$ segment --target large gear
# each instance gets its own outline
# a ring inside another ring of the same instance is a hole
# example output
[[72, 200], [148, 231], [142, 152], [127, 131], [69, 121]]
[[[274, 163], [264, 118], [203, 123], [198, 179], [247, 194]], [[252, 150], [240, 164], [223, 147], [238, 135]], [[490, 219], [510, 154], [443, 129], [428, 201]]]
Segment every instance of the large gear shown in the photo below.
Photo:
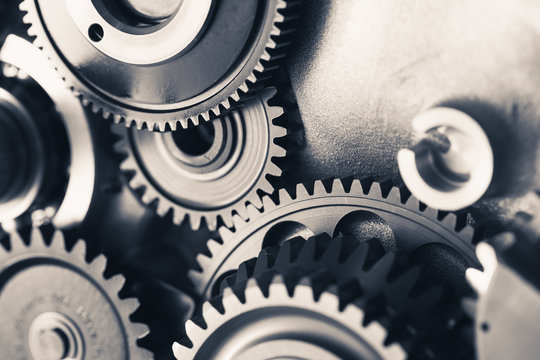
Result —
[[228, 1], [198, 0], [173, 1], [169, 10], [157, 7], [163, 2], [154, 5], [133, 1], [114, 2], [86, 0], [78, 3], [42, 0], [24, 0], [19, 7], [26, 13], [23, 20], [30, 25], [29, 34], [36, 37], [35, 44], [47, 53], [62, 76], [77, 95], [96, 112], [101, 111], [105, 118], [112, 117], [116, 123], [124, 122], [128, 126], [135, 124], [138, 129], [146, 128], [159, 131], [176, 130], [179, 124], [183, 129], [222, 114], [260, 82], [266, 80], [280, 58], [287, 42], [287, 12], [298, 5], [298, 1], [278, 0], [232, 0]]
[[191, 270], [189, 274], [197, 293], [208, 299], [221, 279], [240, 265], [244, 261], [256, 257], [260, 250], [299, 235], [305, 238], [321, 233], [336, 234], [340, 232], [345, 234], [352, 233], [365, 240], [374, 237], [379, 238], [386, 250], [411, 251], [415, 249], [430, 255], [433, 261], [446, 260], [460, 262], [464, 268], [477, 265], [473, 243], [473, 229], [452, 213], [442, 213], [426, 207], [413, 197], [397, 188], [369, 182], [335, 180], [326, 186], [320, 181], [315, 182], [312, 189], [308, 190], [304, 184], [297, 185], [295, 197], [284, 189], [280, 190], [276, 202], [269, 197], [263, 197], [263, 211], [248, 206], [249, 218], [248, 222], [235, 216], [233, 229], [223, 227], [219, 229], [221, 241], [213, 240], [208, 241], [209, 254], [198, 254], [197, 259], [200, 268]]
[[45, 56], [29, 42], [17, 36], [9, 35], [0, 50], [0, 65], [2, 69], [0, 76], [0, 125], [2, 129], [2, 145], [0, 152], [2, 163], [0, 186], [0, 220], [4, 227], [12, 228], [15, 220], [19, 221], [23, 215], [29, 217], [28, 222], [38, 225], [52, 221], [58, 227], [72, 226], [82, 221], [88, 210], [93, 194], [95, 179], [95, 164], [93, 142], [86, 114], [80, 104], [64, 86]]
[[0, 341], [2, 357], [12, 359], [74, 359], [79, 360], [93, 358], [126, 359], [151, 359], [151, 353], [138, 346], [137, 341], [148, 334], [145, 324], [131, 322], [130, 317], [140, 305], [136, 298], [120, 298], [119, 293], [124, 286], [125, 278], [121, 275], [105, 278], [107, 259], [101, 254], [88, 263], [85, 242], [79, 239], [73, 246], [68, 247], [63, 234], [57, 230], [47, 242], [39, 230], [34, 229], [28, 242], [24, 241], [18, 233], [13, 233], [0, 249], [0, 312], [2, 320], [0, 327]]
[[275, 160], [286, 156], [286, 149], [279, 143], [287, 134], [287, 129], [282, 126], [283, 109], [272, 102], [276, 93], [275, 89], [267, 89], [248, 100], [228, 115], [191, 129], [165, 133], [144, 132], [115, 125], [113, 131], [121, 137], [115, 146], [116, 152], [126, 155], [120, 167], [125, 172], [132, 175], [129, 184], [132, 189], [143, 192], [142, 201], [147, 205], [155, 203], [157, 214], [165, 217], [170, 211], [174, 223], [181, 224], [187, 217], [193, 229], [200, 229], [202, 219], [211, 231], [221, 224], [231, 225], [234, 212], [247, 219], [246, 204], [261, 208], [260, 192], [271, 194], [274, 188], [268, 177], [279, 177], [283, 171]]
[[[505, 249], [499, 250], [503, 254], [498, 254], [492, 246], [485, 242], [479, 243], [477, 247], [477, 255], [484, 269], [468, 269], [466, 275], [469, 283], [476, 293], [477, 299], [468, 298], [463, 304], [475, 321], [475, 332], [477, 359], [482, 360], [499, 360], [511, 358], [528, 359], [537, 359], [540, 348], [538, 341], [538, 335], [540, 331], [540, 326], [537, 320], [540, 315], [540, 288], [538, 284], [538, 257], [540, 253], [540, 247], [539, 242], [532, 246], [526, 246], [527, 240], [517, 240], [514, 234], [507, 233], [495, 237], [491, 242], [503, 240]], [[510, 258], [517, 253], [515, 260]], [[511, 265], [518, 265], [516, 269]]]
[[[305, 240], [298, 237], [287, 241], [279, 246], [263, 249], [257, 258], [241, 263], [238, 270], [222, 281], [220, 293], [229, 286], [234, 291], [241, 290], [243, 286], [250, 278], [263, 279], [270, 274], [283, 274], [288, 279], [294, 281], [307, 274], [317, 274], [318, 278], [323, 277], [326, 282], [335, 283], [341, 286], [348, 297], [360, 301], [369, 321], [375, 318], [390, 332], [387, 341], [398, 341], [407, 352], [409, 359], [448, 359], [465, 358], [473, 353], [471, 344], [464, 340], [462, 335], [468, 324], [460, 308], [460, 284], [455, 284], [452, 279], [435, 276], [429, 265], [429, 258], [410, 263], [410, 254], [404, 253], [398, 255], [395, 251], [379, 252], [380, 242], [376, 238], [363, 243], [353, 235], [331, 237], [325, 233]], [[454, 326], [447, 327], [450, 322]], [[465, 282], [462, 276], [461, 283]]]
[[405, 359], [405, 353], [397, 344], [385, 345], [386, 331], [379, 323], [373, 322], [366, 326], [363, 310], [353, 303], [341, 309], [339, 296], [330, 290], [317, 294], [313, 290], [310, 283], [305, 281], [295, 285], [292, 291], [281, 277], [275, 277], [267, 286], [263, 287], [253, 279], [245, 284], [240, 296], [228, 289], [218, 298], [203, 305], [204, 328], [191, 321], [186, 324], [188, 340], [192, 345], [175, 343], [172, 348], [178, 360], [199, 359], [250, 359], [273, 358], [304, 358], [309, 354], [310, 358], [319, 359], [357, 359], [359, 356], [364, 359], [385, 359], [392, 360]]

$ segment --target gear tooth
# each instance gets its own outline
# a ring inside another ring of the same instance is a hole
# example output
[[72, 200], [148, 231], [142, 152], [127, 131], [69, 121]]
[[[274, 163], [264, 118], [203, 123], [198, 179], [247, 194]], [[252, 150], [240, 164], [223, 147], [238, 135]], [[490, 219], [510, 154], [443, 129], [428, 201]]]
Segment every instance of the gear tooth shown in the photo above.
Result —
[[222, 246], [219, 242], [213, 239], [210, 239], [207, 243], [208, 249], [210, 252], [212, 258], [215, 254], [216, 254], [221, 251]]
[[200, 214], [196, 213], [191, 213], [189, 216], [189, 220], [191, 228], [196, 231], [200, 229], [202, 220], [202, 216]]
[[456, 214], [452, 213], [448, 213], [442, 220], [442, 224], [447, 228], [452, 229], [456, 228], [457, 218]]
[[377, 182], [374, 182], [369, 192], [369, 195], [376, 198], [384, 198], [383, 193], [382, 187], [381, 183]]
[[424, 215], [429, 218], [434, 219], [436, 219], [438, 215], [439, 212], [435, 209], [428, 207], [426, 207], [424, 211]]
[[140, 303], [138, 299], [131, 297], [132, 298], [127, 298], [122, 300], [122, 310], [124, 311], [124, 315], [128, 317], [132, 314], [136, 312], [140, 306]]
[[183, 118], [179, 120], [180, 122], [181, 127], [184, 129], [186, 129], [188, 126], [188, 119], [184, 118]]
[[112, 290], [116, 293], [120, 292], [120, 291], [123, 287], [126, 281], [125, 277], [121, 275], [115, 275], [109, 279], [108, 282], [109, 283]]
[[234, 232], [230, 230], [231, 229], [223, 226], [218, 229], [218, 230], [220, 237], [223, 241], [224, 242], [226, 242], [234, 237]]
[[[328, 291], [324, 291], [320, 296], [318, 301], [320, 305], [325, 307], [329, 309], [339, 309], [339, 299], [335, 295]], [[311, 296], [313, 297], [313, 292]]]
[[345, 195], [346, 193], [345, 188], [344, 190], [343, 182], [339, 179], [334, 179], [334, 180], [332, 184], [332, 193], [338, 195]]
[[327, 194], [327, 191], [322, 181], [318, 180], [314, 182], [314, 194], [319, 196]]
[[[200, 332], [202, 329], [194, 322], [190, 319], [185, 324], [186, 333], [188, 337], [193, 338], [194, 338], [193, 334], [196, 333]], [[179, 359], [181, 359], [181, 357], [176, 357]]]
[[222, 299], [223, 307], [225, 308], [225, 312], [227, 309], [236, 308], [241, 302], [240, 300], [230, 287], [227, 287], [223, 289], [222, 295]]
[[243, 220], [240, 216], [236, 215], [235, 214], [232, 218], [232, 227], [234, 227], [236, 229], [244, 227], [246, 225], [246, 221]]
[[241, 217], [244, 221], [244, 222], [248, 220], [249, 218], [247, 207], [242, 204], [241, 205], [237, 207], [236, 211], [239, 217]]
[[207, 301], [208, 302], [203, 303], [202, 308], [202, 312], [204, 319], [208, 320], [210, 319], [214, 319], [220, 317], [220, 313], [219, 312], [211, 303]]
[[[204, 269], [210, 266], [212, 262], [212, 258], [205, 255], [206, 254], [199, 253], [196, 257], [196, 261], [202, 269]], [[202, 275], [200, 277], [202, 278], [203, 273], [197, 272], [194, 273]]]
[[[173, 209], [172, 211], [173, 215], [172, 220], [173, 218], [173, 223], [177, 225], [181, 225], [185, 220], [188, 215], [180, 211]], [[191, 227], [191, 222], [190, 225]], [[193, 230], [193, 227], [192, 228]]]
[[[131, 323], [130, 327], [134, 335], [134, 339], [133, 340], [131, 340], [136, 342], [136, 340], [141, 339], [148, 335], [150, 332], [148, 325], [141, 323]], [[146, 350], [142, 349], [139, 350], [142, 351], [146, 353], [146, 354], [150, 354]]]
[[259, 196], [257, 202], [253, 202], [247, 206], [248, 216], [250, 220], [251, 220], [259, 216], [261, 212], [258, 210], [263, 208], [263, 204], [261, 199]]
[[245, 94], [249, 92], [249, 87], [247, 83], [248, 82], [243, 82], [245, 83], [242, 83], [239, 89], [239, 91], [243, 92]]
[[296, 199], [306, 199], [310, 197], [310, 195], [308, 191], [305, 186], [301, 183], [298, 183], [296, 187]]
[[[268, 51], [264, 51], [261, 56], [261, 60], [264, 61], [270, 61], [271, 57]], [[264, 70], [264, 66], [260, 63], [256, 65], [255, 69], [260, 72], [263, 72]], [[273, 40], [272, 40], [268, 42], [268, 48], [273, 49], [275, 48], [276, 44]]]
[[350, 192], [352, 194], [363, 194], [363, 188], [361, 183], [360, 180], [356, 179], [354, 179], [351, 185]]
[[55, 230], [51, 241], [50, 248], [57, 249], [65, 250], [65, 241], [64, 234], [59, 230]]
[[114, 114], [113, 117], [113, 121], [115, 124], [119, 124], [121, 123], [123, 118], [122, 117], [122, 116], [118, 114]]
[[11, 252], [17, 252], [26, 249], [27, 247], [24, 241], [21, 236], [18, 232], [12, 232], [14, 233], [10, 233], [10, 238]]
[[227, 109], [229, 109], [231, 106], [230, 99], [225, 99], [222, 103], [223, 106]]
[[77, 240], [71, 252], [74, 255], [83, 259], [87, 258], [86, 257], [86, 243], [82, 240]]
[[[185, 348], [178, 343], [179, 342], [174, 342], [172, 346], [172, 350], [175, 358], [178, 360], [184, 359], [183, 358], [182, 349]], [[185, 326], [187, 329], [187, 322]]]
[[165, 217], [167, 214], [171, 209], [171, 207], [166, 204], [162, 201], [158, 201], [157, 205], [156, 212], [160, 217]]
[[34, 227], [31, 231], [31, 243], [32, 247], [40, 249], [40, 248], [44, 248], [47, 247], [43, 235], [39, 229]]
[[397, 204], [401, 203], [401, 195], [400, 191], [398, 187], [393, 186], [387, 196], [387, 200], [395, 204]]
[[90, 263], [90, 267], [91, 267], [101, 274], [103, 274], [105, 271], [107, 264], [107, 260], [105, 256], [101, 254], [100, 254]]

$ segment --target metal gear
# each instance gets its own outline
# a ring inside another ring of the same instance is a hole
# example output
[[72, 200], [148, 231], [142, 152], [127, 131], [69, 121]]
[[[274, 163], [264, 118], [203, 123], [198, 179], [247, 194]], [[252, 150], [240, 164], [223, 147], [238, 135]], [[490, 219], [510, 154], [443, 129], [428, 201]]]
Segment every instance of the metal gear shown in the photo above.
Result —
[[11, 234], [0, 249], [0, 312], [2, 319], [0, 326], [0, 343], [3, 356], [10, 359], [72, 359], [79, 360], [91, 358], [128, 359], [150, 359], [150, 353], [137, 345], [137, 341], [148, 333], [146, 325], [132, 322], [129, 318], [140, 305], [136, 298], [120, 298], [119, 293], [124, 286], [125, 278], [119, 274], [106, 279], [104, 274], [108, 260], [101, 254], [91, 261], [87, 263], [86, 244], [80, 239], [69, 249], [62, 233], [56, 230], [49, 241], [45, 241], [39, 229], [33, 229], [28, 244], [16, 233]]
[[30, 218], [28, 222], [38, 225], [52, 221], [58, 228], [72, 226], [82, 221], [89, 208], [94, 188], [95, 178], [95, 168], [92, 136], [87, 121], [86, 113], [80, 104], [65, 87], [45, 56], [29, 42], [17, 36], [9, 35], [0, 50], [0, 116], [1, 138], [0, 157], [2, 161], [2, 169], [0, 177], [0, 221], [5, 228], [15, 228], [14, 222], [24, 215]]
[[79, 2], [75, 5], [70, 2], [53, 2], [46, 0], [24, 0], [19, 6], [25, 14], [23, 21], [31, 25], [27, 33], [35, 37], [35, 45], [46, 52], [70, 88], [89, 106], [96, 112], [101, 111], [104, 118], [112, 117], [115, 123], [124, 122], [128, 127], [135, 123], [137, 129], [147, 128], [158, 131], [176, 130], [179, 124], [183, 129], [222, 114], [258, 84], [267, 80], [276, 67], [288, 42], [289, 27], [288, 14], [300, 2], [285, 0], [233, 0], [229, 1], [197, 0], [171, 1], [171, 12], [158, 15], [162, 8], [139, 1], [108, 2], [103, 0]]
[[[508, 250], [503, 250], [502, 254], [498, 255], [493, 247], [484, 241], [477, 245], [477, 255], [484, 270], [468, 269], [466, 274], [468, 282], [477, 294], [477, 299], [468, 298], [463, 304], [475, 321], [476, 352], [478, 360], [499, 360], [511, 358], [528, 359], [536, 359], [540, 350], [538, 339], [540, 332], [540, 326], [537, 320], [540, 315], [540, 287], [538, 287], [538, 257], [540, 253], [540, 244], [523, 248], [524, 242], [516, 241], [515, 235], [506, 233], [497, 237], [499, 241], [503, 238], [506, 243], [513, 243]], [[511, 266], [512, 260], [505, 262], [505, 253], [514, 251], [519, 254], [515, 260], [519, 261], [518, 267], [523, 268], [524, 264], [531, 265], [528, 269], [535, 283], [529, 282], [526, 274], [515, 269]]]
[[315, 294], [309, 281], [302, 281], [290, 291], [290, 286], [278, 275], [264, 288], [254, 280], [249, 280], [239, 296], [227, 288], [220, 297], [204, 304], [202, 313], [205, 326], [200, 326], [191, 321], [186, 322], [187, 337], [191, 345], [175, 343], [173, 349], [176, 358], [180, 360], [191, 359], [255, 359], [288, 358], [341, 359], [357, 359], [359, 356], [364, 359], [405, 359], [405, 353], [397, 344], [385, 345], [386, 331], [377, 321], [364, 326], [364, 314], [361, 308], [353, 304], [340, 309], [340, 297], [330, 290]]
[[287, 280], [295, 281], [308, 274], [314, 274], [319, 282], [337, 284], [349, 299], [355, 299], [366, 312], [366, 322], [375, 319], [389, 331], [386, 341], [398, 342], [408, 354], [409, 359], [463, 359], [472, 354], [472, 346], [465, 341], [462, 335], [468, 324], [460, 307], [459, 283], [456, 287], [450, 279], [441, 279], [433, 274], [428, 261], [410, 263], [411, 256], [407, 253], [398, 254], [394, 251], [380, 252], [380, 243], [378, 239], [372, 239], [365, 243], [351, 235], [331, 237], [327, 234], [321, 234], [305, 240], [299, 237], [288, 240], [279, 246], [263, 249], [257, 258], [243, 262], [234, 273], [222, 281], [220, 293], [228, 287], [236, 291], [241, 290], [245, 283], [252, 278], [260, 281], [274, 274], [283, 274]]
[[379, 238], [386, 250], [409, 251], [416, 249], [436, 261], [456, 261], [461, 263], [464, 268], [475, 265], [477, 261], [474, 254], [473, 237], [473, 229], [454, 214], [440, 212], [426, 207], [408, 193], [397, 188], [369, 182], [362, 183], [358, 180], [344, 181], [336, 179], [330, 184], [317, 181], [309, 191], [303, 183], [296, 186], [296, 195], [291, 195], [287, 190], [281, 189], [275, 201], [268, 197], [263, 198], [263, 210], [259, 210], [252, 206], [248, 206], [249, 221], [244, 220], [238, 216], [234, 216], [234, 229], [222, 227], [218, 230], [222, 241], [208, 240], [209, 254], [200, 253], [196, 258], [200, 268], [189, 271], [189, 276], [197, 293], [208, 299], [222, 278], [226, 277], [228, 272], [235, 270], [243, 261], [256, 257], [261, 249], [279, 243], [296, 236], [301, 236], [306, 239], [319, 233], [327, 233], [333, 235], [340, 233], [353, 234], [363, 241], [374, 237]]
[[286, 156], [286, 150], [279, 143], [287, 134], [287, 129], [279, 124], [284, 110], [272, 102], [276, 92], [274, 88], [260, 92], [228, 115], [191, 129], [165, 133], [143, 132], [115, 125], [112, 131], [121, 137], [115, 145], [115, 151], [126, 156], [120, 166], [123, 171], [133, 176], [128, 183], [133, 190], [142, 192], [142, 201], [148, 205], [154, 204], [158, 215], [165, 216], [171, 212], [173, 222], [180, 225], [187, 217], [193, 229], [199, 229], [203, 220], [210, 230], [214, 230], [223, 223], [231, 227], [234, 212], [247, 219], [246, 204], [262, 208], [259, 192], [270, 193], [274, 191], [268, 177], [279, 177], [283, 171], [275, 160]]

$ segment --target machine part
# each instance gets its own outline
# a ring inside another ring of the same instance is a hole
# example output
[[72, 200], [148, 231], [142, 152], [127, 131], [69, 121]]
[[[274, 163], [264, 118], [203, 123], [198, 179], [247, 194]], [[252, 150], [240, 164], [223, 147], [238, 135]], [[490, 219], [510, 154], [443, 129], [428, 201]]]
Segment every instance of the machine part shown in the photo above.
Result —
[[490, 141], [483, 129], [472, 117], [461, 111], [452, 108], [438, 107], [424, 111], [413, 119], [412, 125], [420, 140], [411, 149], [403, 149], [398, 152], [398, 163], [401, 175], [408, 188], [419, 200], [436, 209], [451, 211], [462, 209], [473, 204], [485, 194], [490, 186], [494, 170], [494, 157]]
[[132, 322], [129, 318], [140, 305], [136, 298], [120, 298], [119, 293], [124, 286], [125, 278], [119, 274], [105, 279], [104, 272], [107, 266], [107, 259], [101, 254], [88, 263], [85, 243], [80, 239], [69, 249], [62, 233], [56, 230], [50, 241], [45, 241], [39, 229], [33, 229], [28, 245], [17, 233], [10, 234], [8, 244], [0, 250], [0, 312], [2, 319], [0, 327], [0, 342], [3, 357], [11, 359], [72, 359], [79, 360], [93, 358], [128, 359], [150, 359], [152, 354], [137, 345], [137, 341], [148, 333], [146, 325]]
[[[478, 360], [494, 360], [514, 358], [525, 359], [536, 359], [540, 351], [540, 345], [537, 340], [540, 329], [538, 321], [540, 314], [540, 291], [512, 268], [499, 261], [494, 248], [483, 242], [477, 245], [477, 255], [483, 267], [483, 271], [468, 268], [466, 275], [471, 286], [477, 293], [477, 300], [468, 299], [464, 304], [474, 316], [475, 322], [476, 346]], [[537, 264], [538, 252], [528, 254]], [[534, 276], [538, 277], [538, 271]]]
[[289, 34], [287, 15], [298, 1], [280, 0], [235, 0], [218, 2], [214, 0], [179, 0], [164, 2], [121, 1], [87, 0], [76, 2], [53, 2], [45, 0], [24, 0], [19, 7], [27, 13], [23, 20], [30, 25], [29, 34], [36, 37], [35, 44], [44, 49], [68, 84], [95, 112], [101, 111], [105, 118], [112, 116], [116, 123], [124, 122], [128, 127], [134, 123], [138, 129], [146, 128], [158, 131], [176, 130], [179, 124], [183, 129], [222, 114], [259, 83], [268, 80], [290, 40], [285, 35]]
[[[379, 252], [380, 243], [378, 239], [372, 239], [367, 242], [362, 242], [356, 237], [351, 235], [331, 237], [327, 234], [321, 234], [305, 240], [299, 237], [287, 241], [279, 246], [263, 249], [257, 258], [243, 262], [236, 271], [221, 282], [221, 293], [228, 287], [236, 291], [242, 290], [245, 283], [252, 278], [262, 281], [273, 274], [282, 274], [287, 280], [294, 281], [308, 274], [313, 274], [320, 282], [324, 281], [338, 285], [347, 298], [355, 301], [365, 310], [366, 322], [376, 318], [389, 332], [386, 342], [398, 342], [408, 354], [408, 359], [423, 359], [427, 358], [448, 359], [464, 358], [474, 352], [473, 348], [462, 335], [464, 328], [468, 328], [460, 303], [461, 297], [456, 295], [459, 290], [447, 279], [440, 279], [434, 284], [430, 273], [431, 269], [425, 264], [409, 263], [410, 254], [398, 254], [394, 251]], [[465, 282], [464, 275], [461, 281]]]
[[287, 130], [276, 123], [283, 114], [283, 109], [270, 103], [276, 93], [275, 89], [268, 89], [242, 104], [228, 115], [216, 119], [196, 127], [162, 134], [131, 129], [116, 125], [112, 130], [121, 137], [115, 147], [117, 152], [126, 156], [120, 167], [125, 172], [134, 174], [129, 183], [131, 189], [143, 191], [142, 200], [148, 206], [157, 202], [156, 209], [158, 215], [164, 216], [171, 212], [174, 223], [181, 224], [187, 217], [193, 229], [200, 229], [203, 218], [209, 229], [214, 230], [221, 222], [231, 227], [233, 213], [240, 214], [243, 218], [247, 218], [246, 204], [251, 204], [257, 208], [262, 208], [259, 192], [271, 193], [274, 188], [267, 177], [280, 177], [282, 170], [274, 160], [285, 157], [286, 151], [278, 142], [287, 135]]
[[284, 189], [280, 190], [276, 202], [269, 197], [263, 197], [263, 211], [248, 205], [249, 220], [246, 221], [235, 215], [233, 229], [223, 227], [218, 230], [222, 241], [210, 240], [208, 244], [210, 254], [198, 254], [197, 259], [200, 269], [194, 269], [189, 272], [189, 276], [195, 287], [196, 292], [208, 299], [215, 287], [227, 272], [234, 270], [244, 261], [256, 257], [261, 249], [277, 244], [275, 240], [284, 241], [296, 236], [301, 236], [306, 239], [318, 233], [327, 233], [333, 235], [340, 233], [353, 234], [364, 240], [378, 237], [386, 250], [411, 251], [427, 244], [435, 243], [432, 255], [456, 251], [456, 260], [473, 267], [476, 263], [472, 241], [474, 230], [463, 222], [459, 222], [455, 214], [445, 214], [426, 207], [413, 197], [395, 187], [386, 187], [378, 183], [362, 182], [358, 180], [346, 181], [336, 179], [326, 188], [322, 181], [317, 181], [309, 191], [304, 184], [297, 184], [295, 197]]
[[339, 296], [329, 290], [316, 295], [308, 281], [299, 282], [291, 291], [281, 277], [275, 277], [264, 289], [254, 280], [247, 281], [240, 297], [227, 288], [219, 298], [203, 305], [204, 328], [189, 320], [186, 325], [187, 333], [191, 346], [174, 343], [173, 348], [176, 359], [264, 359], [287, 358], [299, 359], [308, 357], [314, 359], [405, 359], [405, 353], [397, 344], [385, 345], [386, 331], [379, 323], [373, 321], [365, 327], [363, 310], [353, 303], [341, 309]]
[[[2, 128], [2, 166], [6, 167], [2, 174], [1, 184], [2, 202], [0, 206], [0, 221], [5, 225], [28, 211], [32, 211], [32, 221], [36, 224], [52, 221], [57, 227], [66, 227], [75, 225], [83, 220], [89, 208], [93, 192], [95, 179], [95, 169], [92, 139], [85, 112], [80, 104], [66, 88], [45, 56], [28, 41], [10, 34], [0, 50], [0, 62], [3, 66], [4, 85], [10, 85], [9, 89], [0, 89], [0, 120]], [[48, 108], [38, 108], [41, 103], [47, 104]], [[27, 98], [21, 98], [23, 92]]]

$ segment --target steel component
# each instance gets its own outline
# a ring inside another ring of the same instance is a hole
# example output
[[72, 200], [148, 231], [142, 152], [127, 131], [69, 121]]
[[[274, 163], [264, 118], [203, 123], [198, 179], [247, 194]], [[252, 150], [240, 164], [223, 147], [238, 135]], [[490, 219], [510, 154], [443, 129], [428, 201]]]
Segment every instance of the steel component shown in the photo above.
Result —
[[387, 331], [377, 322], [371, 322], [368, 326], [363, 326], [364, 316], [362, 309], [352, 304], [340, 309], [338, 296], [328, 291], [316, 297], [309, 283], [304, 282], [295, 286], [293, 291], [289, 292], [282, 278], [276, 277], [265, 292], [254, 280], [248, 281], [240, 298], [228, 288], [218, 300], [219, 305], [214, 305], [208, 302], [203, 305], [203, 317], [207, 327], [203, 328], [190, 321], [186, 325], [187, 335], [194, 346], [189, 347], [174, 343], [173, 350], [176, 358], [180, 360], [187, 359], [248, 359], [271, 358], [313, 358], [336, 359], [340, 358], [387, 359], [404, 359], [405, 355], [402, 349], [396, 344], [386, 346], [384, 342]]
[[[540, 334], [540, 326], [537, 320], [540, 315], [540, 291], [510, 267], [499, 261], [495, 249], [486, 243], [482, 242], [477, 247], [477, 255], [483, 267], [483, 271], [475, 269], [468, 269], [466, 275], [471, 286], [477, 293], [477, 300], [468, 299], [465, 304], [474, 317], [475, 321], [476, 349], [478, 360], [515, 358], [526, 359], [535, 359], [538, 355], [540, 348], [538, 341], [538, 334]], [[538, 253], [527, 256], [534, 256], [534, 261], [537, 262]]]
[[[65, 133], [55, 135], [59, 137], [51, 140], [56, 143], [63, 141], [62, 136], [66, 138], [69, 148], [69, 174], [58, 207], [49, 215], [56, 227], [66, 227], [75, 225], [83, 220], [89, 208], [94, 188], [95, 176], [95, 168], [92, 139], [86, 115], [80, 104], [65, 87], [65, 84], [61, 81], [45, 56], [28, 41], [13, 35], [9, 35], [0, 50], [0, 62], [10, 65], [16, 74], [20, 71], [38, 84], [44, 92], [54, 103], [55, 109], [61, 121]], [[35, 176], [25, 178], [28, 180], [32, 179], [32, 185], [24, 192], [28, 195], [17, 207], [17, 211], [11, 211], [6, 215], [2, 214], [1, 221], [11, 220], [29, 209], [43, 181], [52, 181], [44, 178], [41, 174], [47, 162], [43, 157], [40, 135], [46, 135], [32, 130], [30, 124], [35, 124], [36, 119], [30, 119], [28, 114], [20, 105], [16, 105], [11, 97], [12, 108], [18, 109], [19, 119], [27, 119], [23, 122], [19, 121], [19, 125], [27, 124], [25, 134], [32, 137], [25, 142], [24, 148], [33, 156], [33, 171]], [[2, 92], [4, 100], [10, 97]], [[67, 155], [62, 153], [54, 156], [61, 157]]]
[[433, 208], [450, 211], [458, 210], [473, 204], [485, 194], [490, 186], [494, 170], [494, 157], [492, 148], [488, 137], [482, 128], [472, 117], [461, 111], [452, 108], [438, 107], [423, 111], [413, 119], [412, 126], [420, 139], [417, 144], [409, 149], [403, 149], [399, 151], [397, 156], [400, 172], [404, 182], [412, 193], [421, 201]]
[[283, 241], [296, 236], [307, 238], [319, 233], [337, 234], [338, 232], [355, 234], [365, 240], [374, 237], [381, 239], [384, 247], [388, 250], [408, 251], [429, 243], [436, 243], [434, 253], [444, 253], [450, 248], [456, 251], [461, 261], [472, 266], [476, 263], [472, 242], [473, 230], [464, 223], [459, 226], [457, 218], [454, 214], [442, 214], [432, 209], [423, 207], [419, 201], [396, 188], [386, 189], [378, 183], [368, 184], [355, 180], [350, 183], [334, 180], [328, 190], [321, 181], [315, 182], [312, 190], [308, 191], [303, 184], [297, 185], [295, 197], [284, 190], [279, 190], [279, 198], [275, 201], [268, 197], [263, 198], [263, 211], [248, 205], [249, 220], [245, 221], [238, 216], [234, 217], [234, 230], [223, 227], [219, 229], [221, 241], [212, 240], [208, 241], [209, 255], [199, 254], [197, 258], [200, 269], [190, 271], [189, 275], [198, 293], [208, 298], [222, 277], [239, 266], [243, 261], [256, 257], [262, 248], [276, 244], [271, 239]]
[[36, 37], [35, 44], [46, 51], [69, 86], [96, 112], [101, 111], [105, 118], [112, 116], [116, 123], [124, 122], [128, 127], [135, 124], [138, 129], [146, 128], [159, 131], [176, 130], [179, 125], [184, 128], [221, 115], [255, 86], [258, 81], [266, 80], [280, 58], [287, 42], [280, 41], [280, 35], [288, 33], [285, 14], [296, 2], [283, 0], [247, 1], [236, 0], [224, 2], [184, 0], [173, 13], [167, 15], [176, 4], [171, 4], [160, 13], [156, 4], [142, 6], [140, 1], [124, 1], [120, 4], [103, 1], [53, 2], [41, 0], [24, 0], [19, 7], [26, 13], [23, 20], [30, 25], [29, 34]]
[[[263, 249], [256, 258], [243, 262], [238, 269], [222, 281], [220, 294], [229, 286], [235, 292], [242, 290], [248, 280], [254, 278], [261, 285], [273, 274], [283, 274], [288, 281], [295, 281], [304, 276], [312, 274], [319, 284], [335, 284], [346, 296], [349, 301], [353, 301], [366, 311], [366, 323], [375, 319], [390, 331], [385, 343], [399, 343], [407, 353], [409, 359], [439, 358], [444, 359], [465, 358], [473, 353], [472, 345], [461, 333], [469, 327], [463, 323], [464, 316], [460, 304], [459, 284], [455, 284], [448, 278], [439, 278], [434, 282], [428, 260], [418, 263], [411, 263], [409, 259], [415, 258], [415, 254], [378, 251], [381, 242], [375, 238], [365, 242], [353, 235], [339, 235], [333, 238], [326, 234], [321, 234], [305, 240], [299, 237], [289, 240], [278, 246]], [[466, 271], [449, 264], [450, 271]], [[453, 345], [440, 347], [441, 342]], [[463, 275], [460, 283], [465, 283]], [[401, 265], [400, 272], [395, 270]], [[318, 284], [316, 288], [320, 289], [322, 285]]]
[[286, 150], [275, 142], [287, 135], [287, 130], [275, 122], [283, 113], [283, 108], [269, 104], [276, 91], [271, 89], [259, 94], [242, 105], [228, 115], [191, 129], [165, 133], [143, 132], [115, 125], [112, 130], [122, 138], [115, 145], [116, 152], [127, 155], [120, 167], [125, 172], [134, 174], [129, 183], [133, 190], [143, 190], [142, 202], [149, 205], [157, 202], [157, 212], [161, 217], [171, 212], [174, 223], [181, 224], [187, 217], [193, 229], [200, 228], [202, 220], [212, 231], [222, 222], [232, 227], [232, 217], [234, 212], [247, 218], [246, 203], [261, 209], [262, 205], [258, 192], [271, 193], [274, 189], [267, 176], [280, 176], [282, 171], [274, 159], [286, 157]]
[[28, 244], [16, 233], [9, 235], [8, 246], [0, 248], [0, 312], [3, 320], [0, 326], [0, 342], [3, 356], [10, 358], [54, 359], [65, 358], [76, 359], [99, 358], [130, 359], [150, 359], [150, 353], [137, 345], [137, 341], [148, 333], [146, 325], [130, 321], [130, 317], [140, 304], [135, 298], [119, 298], [119, 291], [124, 287], [125, 278], [119, 274], [107, 279], [103, 276], [108, 260], [102, 255], [95, 257], [91, 262], [87, 262], [86, 245], [81, 239], [68, 249], [62, 232], [56, 231], [50, 241], [45, 241], [39, 230], [33, 230]]

